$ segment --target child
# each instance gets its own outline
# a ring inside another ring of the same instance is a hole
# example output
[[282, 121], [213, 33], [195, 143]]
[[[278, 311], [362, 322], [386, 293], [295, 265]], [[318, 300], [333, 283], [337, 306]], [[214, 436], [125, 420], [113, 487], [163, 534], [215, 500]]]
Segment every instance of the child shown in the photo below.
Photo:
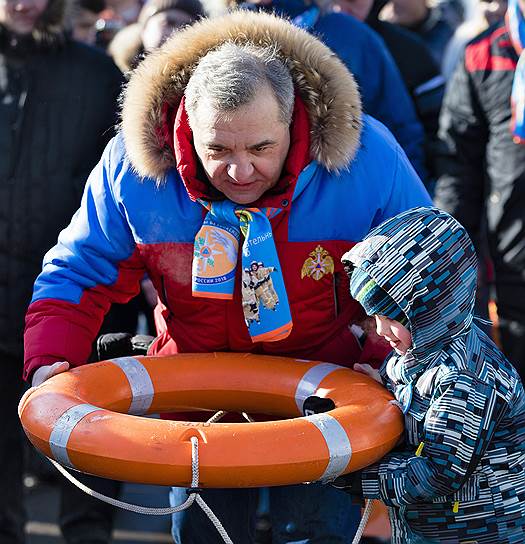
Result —
[[[377, 322], [378, 333], [386, 339], [394, 349], [376, 376], [397, 397], [405, 417], [405, 444], [362, 472], [360, 481], [365, 499], [381, 499], [389, 508], [394, 544], [420, 543], [475, 544], [525, 543], [525, 392], [516, 371], [490, 339], [472, 321], [477, 276], [475, 251], [465, 229], [449, 215], [434, 208], [416, 208], [403, 213], [383, 223], [342, 257], [349, 275], [351, 294]], [[371, 367], [356, 365], [355, 369], [373, 374]]]

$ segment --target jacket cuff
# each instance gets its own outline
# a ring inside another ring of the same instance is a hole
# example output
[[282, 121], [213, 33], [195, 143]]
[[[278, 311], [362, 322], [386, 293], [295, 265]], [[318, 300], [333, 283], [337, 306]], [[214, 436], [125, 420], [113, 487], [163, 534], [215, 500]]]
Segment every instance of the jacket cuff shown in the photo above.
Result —
[[23, 378], [27, 383], [31, 384], [33, 376], [37, 369], [43, 366], [51, 365], [56, 362], [61, 360], [60, 358], [47, 356], [49, 357], [35, 357], [25, 362], [23, 373]]
[[380, 486], [378, 465], [366, 468], [362, 472], [362, 479], [361, 481], [363, 493], [363, 497], [367, 499], [381, 499], [380, 492]]

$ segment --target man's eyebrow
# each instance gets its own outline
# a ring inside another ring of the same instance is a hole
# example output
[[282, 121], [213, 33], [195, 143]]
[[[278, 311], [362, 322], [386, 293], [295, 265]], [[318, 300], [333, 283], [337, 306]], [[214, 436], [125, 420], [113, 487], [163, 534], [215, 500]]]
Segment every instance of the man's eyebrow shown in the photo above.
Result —
[[[271, 139], [267, 139], [260, 142], [251, 145], [246, 148], [249, 150], [251, 150], [262, 147], [276, 144], [277, 142]], [[216, 150], [224, 150], [229, 148], [224, 145], [218, 143], [212, 142], [205, 142], [205, 147]]]
[[253, 149], [270, 145], [274, 145], [276, 143], [274, 140], [268, 139], [252, 145], [247, 148], [248, 149]]
[[211, 142], [206, 142], [204, 143], [205, 147], [212, 149], [221, 150], [225, 149], [227, 148], [223, 145], [217, 143]]

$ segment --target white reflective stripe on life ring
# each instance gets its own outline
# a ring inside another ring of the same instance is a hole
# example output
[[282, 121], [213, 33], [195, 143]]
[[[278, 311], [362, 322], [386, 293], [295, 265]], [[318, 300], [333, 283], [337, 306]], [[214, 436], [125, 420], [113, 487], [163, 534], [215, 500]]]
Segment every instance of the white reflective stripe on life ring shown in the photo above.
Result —
[[142, 363], [133, 357], [123, 357], [112, 359], [111, 362], [120, 367], [127, 377], [132, 393], [132, 401], [128, 413], [134, 415], [141, 415], [146, 413], [150, 407], [153, 400], [154, 392], [154, 386], [148, 372]]
[[303, 415], [303, 405], [305, 400], [316, 392], [321, 382], [327, 375], [336, 370], [344, 368], [338, 365], [330, 363], [321, 363], [311, 368], [305, 373], [297, 386], [295, 393], [295, 399], [300, 414]]
[[50, 435], [49, 442], [50, 448], [54, 459], [61, 464], [75, 469], [69, 458], [67, 451], [67, 445], [70, 435], [77, 424], [87, 415], [102, 408], [89, 404], [80, 404], [70, 408], [60, 416], [56, 422]]
[[327, 413], [320, 413], [305, 417], [306, 419], [315, 425], [321, 432], [326, 442], [329, 452], [329, 461], [324, 473], [319, 480], [325, 482], [331, 481], [340, 476], [348, 465], [352, 455], [352, 449], [350, 441], [345, 430], [338, 420]]

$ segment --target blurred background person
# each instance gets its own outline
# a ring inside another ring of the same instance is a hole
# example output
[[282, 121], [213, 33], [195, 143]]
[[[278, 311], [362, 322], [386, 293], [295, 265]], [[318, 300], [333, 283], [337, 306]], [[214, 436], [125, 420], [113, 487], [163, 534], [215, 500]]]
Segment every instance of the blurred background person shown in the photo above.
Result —
[[444, 77], [448, 80], [452, 75], [464, 51], [466, 44], [472, 39], [492, 25], [499, 23], [503, 20], [507, 9], [507, 0], [476, 0], [472, 5], [472, 12], [470, 17], [457, 28], [445, 51], [442, 69]]
[[106, 49], [108, 45], [114, 37], [119, 31], [136, 22], [143, 4], [143, 0], [106, 0], [106, 8], [100, 13], [96, 23], [97, 38], [96, 42], [99, 47]]
[[204, 8], [199, 0], [149, 0], [142, 8], [137, 22], [124, 28], [117, 33], [108, 47], [108, 51], [119, 68], [125, 73], [135, 67], [144, 54], [161, 46], [174, 30], [192, 23], [205, 15]]
[[309, 31], [319, 38], [338, 55], [357, 80], [361, 95], [365, 112], [379, 120], [388, 127], [404, 150], [415, 169], [424, 181], [428, 178], [425, 163], [424, 132], [415, 110], [414, 105], [396, 65], [381, 38], [366, 25], [347, 14], [333, 12], [333, 0], [251, 0], [239, 4], [242, 8], [267, 10], [289, 18], [297, 25]]
[[385, 4], [385, 0], [336, 0], [334, 4], [334, 10], [348, 14], [366, 23], [382, 37], [397, 66], [414, 103], [419, 118], [424, 128], [426, 140], [425, 145], [427, 170], [430, 178], [434, 179], [435, 169], [433, 162], [434, 150], [436, 144], [440, 110], [444, 92], [444, 79], [440, 72], [440, 68], [424, 42], [415, 34], [401, 27], [379, 19], [378, 15]]
[[501, 345], [505, 354], [525, 379], [525, 145], [525, 105], [523, 51], [525, 43], [525, 21], [520, 0], [511, 0], [508, 5], [507, 18], [492, 26], [468, 43], [447, 87], [440, 120], [440, 134], [443, 144], [442, 154], [439, 158], [440, 176], [436, 185], [435, 204], [452, 214], [466, 227], [480, 255], [487, 244], [493, 266]]
[[388, 0], [379, 14], [379, 18], [407, 29], [419, 35], [422, 40], [426, 43], [439, 66], [442, 66], [445, 50], [457, 27], [462, 21], [462, 14], [460, 15], [461, 4], [457, 2], [443, 2], [439, 4], [432, 4], [427, 0]]
[[72, 36], [74, 40], [90, 45], [95, 45], [97, 40], [97, 35], [96, 24], [99, 17], [105, 8], [105, 0], [79, 0], [75, 6], [71, 18]]
[[121, 73], [109, 58], [102, 53], [69, 38], [66, 29], [66, 3], [62, 0], [0, 0], [0, 321], [0, 355], [2, 362], [2, 376], [0, 380], [0, 411], [4, 420], [0, 437], [0, 543], [5, 544], [24, 543], [23, 470], [23, 443], [17, 413], [17, 404], [22, 391], [21, 371], [22, 367], [24, 315], [32, 293], [32, 284], [40, 268], [43, 255], [79, 205], [85, 181], [111, 136], [116, 119], [116, 101], [122, 82]]

